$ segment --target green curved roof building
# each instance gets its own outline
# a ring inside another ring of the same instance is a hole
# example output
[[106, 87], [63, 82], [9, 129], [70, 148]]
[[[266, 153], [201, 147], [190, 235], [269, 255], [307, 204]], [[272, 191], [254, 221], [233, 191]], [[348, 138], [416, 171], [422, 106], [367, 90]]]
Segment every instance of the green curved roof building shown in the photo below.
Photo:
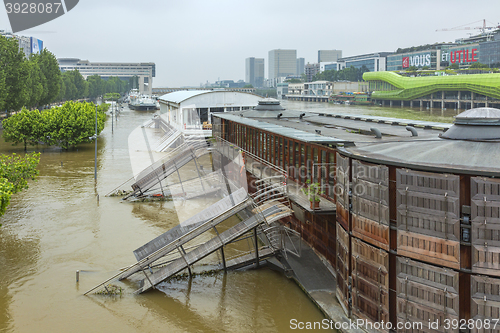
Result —
[[369, 82], [369, 88], [372, 93], [371, 98], [383, 100], [414, 100], [433, 93], [443, 91], [467, 91], [472, 92], [500, 100], [500, 74], [479, 74], [457, 75], [437, 76], [405, 77], [393, 72], [367, 72], [363, 74], [363, 79]]

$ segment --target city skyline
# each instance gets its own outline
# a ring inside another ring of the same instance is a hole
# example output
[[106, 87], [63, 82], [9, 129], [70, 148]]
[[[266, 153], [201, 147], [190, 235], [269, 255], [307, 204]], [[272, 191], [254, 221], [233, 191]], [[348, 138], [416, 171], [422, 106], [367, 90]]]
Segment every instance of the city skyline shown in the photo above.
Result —
[[[318, 50], [342, 50], [344, 57], [376, 52], [393, 52], [398, 48], [452, 41], [479, 30], [435, 31], [441, 29], [467, 25], [477, 27], [482, 25], [479, 20], [486, 19], [488, 25], [498, 25], [497, 18], [494, 14], [500, 7], [499, 3], [479, 1], [471, 8], [464, 9], [465, 1], [420, 1], [418, 6], [409, 6], [390, 0], [375, 3], [368, 1], [353, 1], [347, 10], [348, 15], [339, 15], [340, 1], [317, 1], [311, 4], [295, 1], [284, 1], [240, 3], [226, 1], [210, 2], [196, 1], [167, 3], [157, 0], [148, 1], [146, 6], [138, 6], [132, 2], [113, 0], [102, 2], [86, 0], [65, 15], [41, 26], [19, 32], [18, 34], [37, 38], [44, 41], [44, 46], [59, 58], [71, 57], [100, 62], [155, 62], [157, 66], [157, 75], [154, 81], [154, 87], [197, 86], [207, 81], [214, 82], [219, 78], [237, 81], [245, 78], [245, 59], [249, 57], [264, 58], [266, 64], [265, 73], [268, 73], [268, 51], [275, 49], [297, 49], [297, 58], [305, 58], [305, 64], [316, 62]], [[0, 15], [0, 30], [10, 30], [6, 10], [1, 10]], [[304, 14], [305, 7], [318, 9], [313, 19]], [[249, 19], [250, 24], [244, 23], [243, 17]]]

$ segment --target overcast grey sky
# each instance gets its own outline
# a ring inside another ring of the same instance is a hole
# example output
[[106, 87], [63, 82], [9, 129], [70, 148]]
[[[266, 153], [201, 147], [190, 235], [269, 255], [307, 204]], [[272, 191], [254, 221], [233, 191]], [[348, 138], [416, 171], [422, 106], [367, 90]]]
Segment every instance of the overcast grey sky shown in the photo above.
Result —
[[[442, 0], [360, 0], [348, 1], [326, 0], [309, 1], [287, 0], [255, 0], [249, 1], [231, 0], [190, 0], [178, 1], [145, 0], [141, 1], [123, 0], [80, 0], [77, 6], [65, 15], [43, 25], [18, 33], [23, 35], [36, 37], [44, 41], [44, 46], [58, 57], [73, 57], [94, 61], [127, 62], [156, 62], [156, 77], [153, 83], [154, 87], [196, 86], [207, 81], [213, 82], [219, 79], [244, 80], [246, 57], [265, 57], [267, 77], [267, 61], [268, 51], [274, 49], [297, 49], [297, 55], [312, 63], [317, 61], [317, 49], [341, 49], [344, 56], [383, 51], [394, 51], [398, 48], [453, 41], [457, 38], [466, 37], [471, 31], [436, 32], [437, 29], [454, 27], [485, 19], [489, 25], [499, 25], [500, 1]], [[0, 29], [11, 30], [5, 9], [0, 11]], [[481, 26], [480, 21], [470, 26]]]

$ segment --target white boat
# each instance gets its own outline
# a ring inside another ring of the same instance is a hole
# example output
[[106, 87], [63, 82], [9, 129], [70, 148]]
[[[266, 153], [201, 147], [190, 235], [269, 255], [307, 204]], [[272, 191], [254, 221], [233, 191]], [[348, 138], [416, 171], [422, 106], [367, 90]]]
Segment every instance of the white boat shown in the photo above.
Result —
[[156, 110], [157, 106], [157, 104], [155, 100], [148, 96], [140, 96], [136, 98], [135, 98], [129, 102], [129, 107], [130, 109], [139, 110]]

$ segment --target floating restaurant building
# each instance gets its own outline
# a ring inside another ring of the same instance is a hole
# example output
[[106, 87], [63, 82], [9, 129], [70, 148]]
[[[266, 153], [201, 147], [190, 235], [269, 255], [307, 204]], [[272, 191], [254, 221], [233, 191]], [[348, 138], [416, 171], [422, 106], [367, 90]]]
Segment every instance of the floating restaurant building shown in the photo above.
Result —
[[[277, 102], [267, 100], [252, 110], [213, 114], [213, 136], [220, 141], [228, 142], [244, 153], [249, 187], [252, 192], [252, 180], [275, 174], [285, 176], [294, 215], [283, 219], [283, 223], [298, 231], [309, 244], [334, 267], [337, 283], [336, 296], [347, 316], [377, 322], [390, 322], [396, 328], [398, 323], [422, 322], [424, 332], [445, 331], [445, 320], [494, 320], [500, 317], [500, 116], [500, 110], [488, 108], [471, 109], [457, 116], [454, 125], [380, 117], [339, 114], [316, 114], [285, 110]], [[322, 190], [320, 208], [312, 208], [298, 190], [311, 182], [320, 184]], [[439, 321], [439, 328], [431, 328], [428, 323]], [[386, 89], [387, 94], [397, 94], [397, 89]], [[473, 329], [470, 331], [500, 331], [498, 326], [495, 330]], [[459, 332], [458, 327], [446, 331]]]
[[188, 135], [201, 135], [211, 137], [211, 123], [213, 114], [221, 112], [236, 111], [247, 110], [257, 105], [259, 101], [262, 97], [252, 93], [221, 90], [191, 90], [187, 91], [177, 91], [165, 94], [159, 98], [161, 118], [170, 128]]

